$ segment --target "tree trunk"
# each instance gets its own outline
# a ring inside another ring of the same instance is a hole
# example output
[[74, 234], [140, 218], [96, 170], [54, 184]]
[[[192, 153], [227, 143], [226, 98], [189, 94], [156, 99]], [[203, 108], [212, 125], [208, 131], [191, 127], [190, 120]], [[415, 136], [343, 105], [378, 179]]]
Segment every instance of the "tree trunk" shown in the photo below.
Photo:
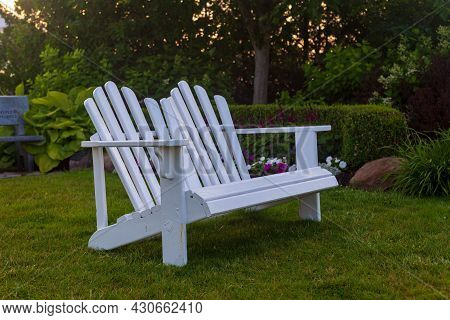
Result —
[[253, 104], [267, 104], [268, 92], [269, 63], [270, 53], [270, 46], [265, 44], [260, 48], [254, 45], [255, 55], [255, 64], [254, 83], [253, 100]]
[[309, 53], [310, 49], [309, 42], [309, 19], [306, 17], [304, 17], [301, 26], [301, 35], [303, 39], [303, 49], [302, 47], [303, 53], [303, 63], [306, 63], [309, 59]]

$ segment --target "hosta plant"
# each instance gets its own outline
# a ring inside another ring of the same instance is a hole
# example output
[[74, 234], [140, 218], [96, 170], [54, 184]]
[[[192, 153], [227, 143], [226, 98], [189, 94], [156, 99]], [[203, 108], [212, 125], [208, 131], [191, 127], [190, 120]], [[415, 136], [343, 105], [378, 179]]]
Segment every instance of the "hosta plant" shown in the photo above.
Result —
[[44, 135], [45, 141], [37, 143], [29, 143], [24, 146], [25, 150], [35, 156], [35, 161], [41, 172], [48, 172], [58, 166], [61, 161], [68, 158], [76, 152], [80, 150], [81, 141], [88, 139], [93, 130], [89, 117], [83, 106], [83, 101], [92, 95], [92, 88], [87, 89], [82, 87], [75, 87], [67, 94], [55, 91], [49, 91], [46, 96], [32, 99], [29, 111], [24, 114], [24, 119], [28, 125], [27, 128], [30, 134]]
[[[15, 152], [16, 147], [14, 143], [0, 143], [0, 170], [4, 170], [9, 168], [13, 166], [15, 162]], [[14, 134], [14, 128], [10, 126], [0, 126], [0, 136], [10, 136]]]

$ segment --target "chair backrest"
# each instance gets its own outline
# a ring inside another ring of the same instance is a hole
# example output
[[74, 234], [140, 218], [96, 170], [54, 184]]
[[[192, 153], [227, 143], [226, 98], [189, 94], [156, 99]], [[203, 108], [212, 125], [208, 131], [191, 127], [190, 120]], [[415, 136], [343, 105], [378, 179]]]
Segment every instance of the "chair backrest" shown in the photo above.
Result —
[[209, 173], [210, 181], [212, 185], [248, 179], [250, 178], [249, 174], [241, 148], [226, 100], [221, 96], [213, 96], [222, 122], [222, 124], [220, 124], [210, 100], [204, 88], [195, 85], [194, 89], [197, 100], [186, 81], [182, 81], [178, 83], [178, 88], [174, 88], [171, 92], [171, 98], [180, 116], [179, 123], [181, 127], [186, 127], [188, 135], [183, 137], [194, 141], [195, 150], [191, 153], [191, 158], [196, 160], [205, 166], [205, 171]]
[[[172, 90], [169, 97], [160, 100], [160, 104], [152, 98], [146, 98], [144, 102], [150, 116], [152, 127], [147, 121], [137, 98], [131, 89], [124, 87], [120, 91], [114, 83], [108, 82], [105, 86], [96, 88], [92, 98], [85, 100], [85, 106], [98, 132], [94, 138], [104, 141], [150, 139], [186, 138], [190, 141], [184, 152], [184, 159], [187, 175], [185, 182], [188, 189], [237, 181], [250, 178], [226, 101], [222, 96], [214, 97], [222, 122], [221, 126], [210, 101], [203, 87], [196, 86], [195, 91], [201, 110], [187, 82], [181, 81], [178, 87]], [[136, 211], [144, 210], [160, 203], [160, 186], [157, 178], [159, 170], [159, 160], [153, 148], [107, 148], [115, 168]]]
[[27, 96], [0, 96], [0, 126], [15, 126], [15, 135], [24, 135], [25, 131], [24, 126], [23, 114], [28, 110], [28, 100]]

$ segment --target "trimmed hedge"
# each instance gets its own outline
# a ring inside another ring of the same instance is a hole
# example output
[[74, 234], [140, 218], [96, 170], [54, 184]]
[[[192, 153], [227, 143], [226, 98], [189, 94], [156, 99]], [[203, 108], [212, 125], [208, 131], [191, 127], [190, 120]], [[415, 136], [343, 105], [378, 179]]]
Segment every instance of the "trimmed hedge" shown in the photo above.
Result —
[[331, 155], [340, 157], [344, 160], [353, 168], [357, 168], [369, 161], [394, 154], [393, 147], [406, 139], [407, 128], [406, 119], [402, 113], [388, 106], [374, 105], [323, 105], [301, 106], [265, 105], [232, 105], [231, 110], [232, 116], [237, 127], [268, 127], [302, 125], [332, 125], [332, 132], [319, 133], [319, 160], [323, 162], [326, 156]]

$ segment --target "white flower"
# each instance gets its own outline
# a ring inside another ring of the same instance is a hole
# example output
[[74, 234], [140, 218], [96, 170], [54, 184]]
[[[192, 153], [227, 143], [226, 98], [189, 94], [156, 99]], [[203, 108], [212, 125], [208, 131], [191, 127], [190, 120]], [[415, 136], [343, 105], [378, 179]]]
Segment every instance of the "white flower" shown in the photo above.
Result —
[[266, 158], [265, 157], [261, 157], [260, 160], [260, 161], [264, 161]]
[[253, 167], [251, 165], [247, 165], [247, 169], [249, 170]]
[[345, 161], [341, 161], [339, 164], [339, 166], [341, 169], [345, 169], [347, 167], [347, 163]]
[[335, 157], [335, 162], [338, 163], [341, 161], [340, 159], [336, 158]]
[[330, 156], [329, 155], [326, 159], [326, 163], [329, 165], [330, 165], [333, 158]]

